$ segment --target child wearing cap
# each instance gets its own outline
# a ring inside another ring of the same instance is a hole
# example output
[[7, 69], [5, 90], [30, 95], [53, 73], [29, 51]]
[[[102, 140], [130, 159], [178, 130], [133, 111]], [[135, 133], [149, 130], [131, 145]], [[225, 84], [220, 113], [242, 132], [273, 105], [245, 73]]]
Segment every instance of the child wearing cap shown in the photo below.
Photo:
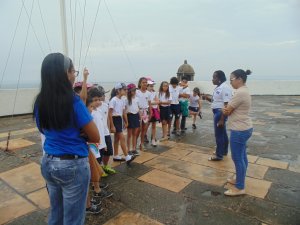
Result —
[[130, 153], [129, 154], [135, 155], [139, 155], [139, 153], [137, 149], [136, 150], [137, 140], [137, 136], [140, 125], [140, 119], [138, 101], [139, 101], [137, 97], [136, 96], [136, 89], [137, 89], [135, 84], [132, 83], [127, 85], [127, 99], [125, 100], [127, 116], [128, 120], [127, 135], [127, 145], [129, 151], [131, 144], [132, 144], [132, 150], [128, 152]]
[[[130, 155], [128, 154], [128, 150], [125, 142], [125, 138], [123, 132], [123, 120], [124, 122], [124, 127], [127, 127], [128, 124], [126, 111], [125, 110], [125, 101], [122, 100], [122, 95], [123, 97], [126, 93], [127, 86], [123, 83], [117, 83], [114, 88], [114, 93], [112, 93], [112, 97], [109, 103], [109, 108], [110, 128], [112, 133], [115, 133], [114, 140], [114, 153], [113, 160], [116, 161], [125, 161], [126, 159], [127, 164], [128, 164], [135, 159], [135, 155]], [[124, 156], [125, 154], [125, 159], [124, 159], [119, 155], [118, 154], [118, 148], [120, 142], [121, 146]]]
[[193, 90], [193, 94], [191, 95], [189, 99], [190, 103], [189, 110], [189, 114], [193, 116], [193, 121], [192, 128], [195, 129], [196, 129], [196, 125], [195, 124], [197, 115], [201, 116], [201, 104], [200, 91], [198, 87], [195, 87]]
[[155, 82], [151, 79], [153, 78], [148, 77], [147, 80], [147, 90], [151, 93], [150, 98], [150, 100], [152, 108], [152, 115], [149, 121], [147, 129], [147, 131], [150, 124], [150, 123], [152, 124], [151, 135], [151, 144], [154, 148], [155, 147], [157, 146], [156, 139], [156, 122], [159, 121], [160, 121], [160, 114], [158, 106], [159, 101], [158, 98], [157, 94], [154, 89]]
[[178, 86], [179, 82], [177, 78], [178, 77], [172, 77], [170, 80], [169, 91], [172, 98], [170, 109], [171, 109], [171, 118], [168, 123], [168, 135], [170, 135], [171, 126], [173, 117], [175, 116], [173, 131], [172, 133], [177, 135], [178, 136], [180, 135], [179, 128], [179, 119], [181, 114], [181, 110], [179, 102], [179, 97], [180, 91], [182, 88]]

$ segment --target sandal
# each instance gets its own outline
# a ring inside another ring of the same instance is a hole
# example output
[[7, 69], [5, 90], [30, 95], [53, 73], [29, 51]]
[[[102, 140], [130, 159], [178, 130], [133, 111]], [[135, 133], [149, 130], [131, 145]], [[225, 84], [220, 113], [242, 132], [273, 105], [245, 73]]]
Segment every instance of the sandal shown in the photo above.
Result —
[[210, 161], [220, 161], [223, 160], [214, 156], [212, 156], [207, 159]]

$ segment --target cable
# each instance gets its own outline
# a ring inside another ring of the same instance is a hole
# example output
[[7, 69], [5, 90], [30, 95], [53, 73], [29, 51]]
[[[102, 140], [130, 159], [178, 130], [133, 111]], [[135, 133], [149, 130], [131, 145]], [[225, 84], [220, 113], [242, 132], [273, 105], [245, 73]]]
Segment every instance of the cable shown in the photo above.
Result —
[[[39, 46], [41, 50], [43, 55], [45, 55], [45, 53], [38, 38], [32, 23], [31, 24], [31, 19], [29, 19], [31, 28], [32, 28], [34, 34]], [[27, 16], [29, 18], [28, 12], [25, 5], [24, 0], [22, 0], [23, 5]]]
[[111, 14], [107, 5], [106, 1], [104, 0], [105, 5], [112, 22], [113, 26], [118, 37], [122, 46], [124, 53], [128, 61], [129, 65], [134, 77], [134, 79], [137, 79], [137, 76], [134, 74], [136, 74], [132, 63], [131, 62], [131, 61], [128, 55], [125, 47], [122, 40], [115, 23]]
[[86, 4], [86, 0], [84, 2], [84, 11], [82, 25], [83, 23], [82, 28], [81, 41], [80, 50], [79, 61], [78, 70], [80, 71], [81, 62], [82, 48], [83, 38], [84, 24], [85, 18]]
[[[70, 0], [69, 3], [70, 18], [71, 19], [70, 24], [71, 22], [71, 35], [73, 43], [74, 46], [74, 39], [73, 32], [74, 34], [73, 29], [73, 22], [72, 7], [72, 3], [71, 5], [72, 1]], [[74, 58], [74, 49], [73, 52], [73, 57], [71, 58]]]
[[3, 71], [0, 85], [0, 89], [2, 86], [4, 77], [7, 67], [9, 59], [11, 54], [12, 48], [15, 38], [17, 30], [17, 29], [19, 25], [20, 18], [23, 10], [23, 4], [22, 4], [20, 12], [18, 18], [16, 26], [14, 32], [12, 40], [9, 51], [8, 56], [6, 60], [5, 66]]
[[92, 29], [90, 37], [88, 44], [87, 50], [85, 56], [83, 65], [85, 65], [86, 60], [88, 52], [89, 52], [89, 49], [90, 45], [94, 30], [96, 22], [98, 16], [99, 8], [100, 10], [100, 5], [102, 1], [103, 0], [99, 0], [96, 13], [95, 18], [94, 20]]
[[39, 0], [36, 2], [38, 2], [38, 6], [42, 22], [45, 36], [46, 36], [47, 41], [50, 53], [51, 51], [52, 53], [52, 51], [49, 39], [46, 31], [45, 24], [44, 22], [42, 13], [40, 5]]
[[14, 116], [15, 109], [16, 103], [16, 99], [18, 94], [20, 79], [22, 71], [23, 64], [25, 52], [27, 44], [28, 37], [30, 25], [31, 24], [31, 20], [32, 14], [34, 3], [35, 0], [33, 0], [32, 3], [30, 14], [29, 21], [27, 29], [25, 42], [22, 55], [20, 68], [18, 78], [16, 94], [15, 93], [14, 101], [12, 117]]

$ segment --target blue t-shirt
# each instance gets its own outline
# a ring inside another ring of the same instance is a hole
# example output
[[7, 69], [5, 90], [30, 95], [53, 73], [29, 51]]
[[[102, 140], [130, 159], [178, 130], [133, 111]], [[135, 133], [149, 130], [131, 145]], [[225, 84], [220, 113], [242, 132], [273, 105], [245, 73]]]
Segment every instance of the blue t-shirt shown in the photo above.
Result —
[[[74, 96], [73, 108], [74, 110], [74, 117], [76, 126], [71, 124], [68, 128], [61, 130], [42, 130], [46, 138], [44, 145], [44, 150], [47, 154], [54, 155], [78, 155], [83, 157], [88, 156], [88, 147], [84, 138], [80, 137], [80, 129], [94, 119], [92, 117], [84, 104], [78, 96]], [[35, 112], [36, 118], [36, 122], [39, 129], [40, 129], [38, 121], [38, 115], [37, 111]]]

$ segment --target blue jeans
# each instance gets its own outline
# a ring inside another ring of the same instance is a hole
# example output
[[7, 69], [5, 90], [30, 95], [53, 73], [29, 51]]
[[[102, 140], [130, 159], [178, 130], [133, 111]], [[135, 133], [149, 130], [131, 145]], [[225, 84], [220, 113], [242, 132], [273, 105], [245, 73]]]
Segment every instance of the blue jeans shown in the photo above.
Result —
[[48, 220], [48, 225], [83, 225], [85, 220], [86, 203], [88, 188], [90, 180], [90, 169], [87, 156], [86, 158], [82, 158], [70, 160], [61, 160], [55, 157], [49, 157], [46, 155], [42, 157], [41, 171], [43, 176], [46, 181], [49, 194], [51, 208], [50, 209], [50, 214]]
[[247, 155], [246, 146], [248, 140], [251, 136], [253, 131], [253, 128], [243, 131], [239, 131], [231, 130], [230, 141], [231, 150], [232, 156], [232, 160], [234, 161], [236, 172], [236, 184], [235, 186], [239, 189], [244, 189], [245, 187], [245, 180], [248, 163]]
[[228, 142], [228, 137], [226, 129], [226, 125], [227, 117], [224, 118], [224, 126], [222, 127], [218, 127], [217, 125], [221, 118], [222, 114], [222, 109], [213, 109], [214, 117], [214, 129], [216, 144], [217, 145], [216, 150], [216, 157], [220, 159], [223, 159], [223, 155], [227, 155], [228, 153], [228, 146], [229, 140]]

